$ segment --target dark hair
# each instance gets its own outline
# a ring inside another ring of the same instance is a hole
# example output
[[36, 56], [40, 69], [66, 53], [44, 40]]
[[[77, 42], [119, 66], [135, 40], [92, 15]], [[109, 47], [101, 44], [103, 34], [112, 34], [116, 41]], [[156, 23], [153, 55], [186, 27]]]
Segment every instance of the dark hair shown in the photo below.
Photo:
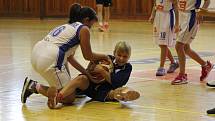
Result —
[[81, 7], [81, 5], [77, 3], [75, 3], [71, 6], [70, 11], [69, 18], [69, 22], [70, 24], [76, 22], [82, 22], [84, 18], [87, 18], [88, 16], [89, 20], [89, 21], [94, 19], [97, 20], [98, 20], [96, 13], [92, 8], [88, 7]]

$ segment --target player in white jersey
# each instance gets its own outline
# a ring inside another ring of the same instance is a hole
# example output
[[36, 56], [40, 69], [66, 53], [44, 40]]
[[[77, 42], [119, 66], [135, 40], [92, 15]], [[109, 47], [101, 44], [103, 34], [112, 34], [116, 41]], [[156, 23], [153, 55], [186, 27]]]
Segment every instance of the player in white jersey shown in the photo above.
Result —
[[[176, 45], [176, 50], [178, 55], [180, 68], [180, 71], [178, 75], [172, 82], [173, 85], [185, 84], [189, 83], [187, 81], [187, 75], [185, 72], [186, 55], [187, 55], [197, 62], [202, 66], [202, 70], [200, 78], [200, 81], [202, 81], [206, 78], [213, 67], [213, 65], [208, 61], [204, 61], [195, 51], [191, 49], [190, 45], [195, 36], [197, 32], [198, 26], [198, 16], [196, 16], [196, 12], [199, 8], [201, 4], [201, 0], [178, 0], [179, 16], [179, 22], [180, 30], [178, 38]], [[207, 8], [209, 6], [210, 0], [204, 0], [203, 8]]]
[[[154, 7], [152, 11], [151, 18], [150, 16], [149, 21], [153, 22], [154, 19], [154, 28], [153, 32], [154, 38], [156, 42], [159, 46], [161, 50], [160, 59], [160, 67], [157, 69], [156, 76], [164, 76], [166, 73], [164, 66], [166, 58], [167, 57], [168, 57], [171, 63], [169, 68], [167, 71], [167, 73], [173, 73], [179, 66], [178, 62], [175, 61], [173, 57], [169, 48], [175, 46], [175, 36], [179, 29], [178, 24], [178, 15], [177, 4], [177, 0], [155, 0], [154, 3]], [[176, 22], [175, 20], [176, 17]]]
[[[67, 82], [71, 80], [71, 78], [67, 66], [68, 62], [75, 68], [83, 74], [88, 75], [86, 76], [93, 82], [93, 77], [85, 69], [74, 57], [75, 52], [77, 47], [80, 45], [85, 60], [94, 61], [103, 59], [105, 60], [109, 60], [109, 56], [92, 52], [90, 44], [90, 34], [89, 30], [94, 23], [97, 22], [97, 18], [96, 14], [94, 10], [88, 7], [82, 7], [78, 4], [73, 4], [70, 10], [70, 14], [69, 23], [59, 26], [54, 29], [45, 37], [41, 41], [37, 42], [33, 49], [32, 54], [31, 62], [33, 67], [48, 83], [50, 87], [54, 87], [60, 90], [64, 87]], [[24, 84], [21, 96], [21, 100], [24, 104], [27, 98], [33, 93], [39, 93], [45, 96], [49, 96], [49, 90], [48, 86], [45, 86], [27, 78], [26, 77]], [[65, 100], [64, 103], [70, 102], [69, 100]], [[48, 106], [51, 107], [49, 103], [48, 102]]]

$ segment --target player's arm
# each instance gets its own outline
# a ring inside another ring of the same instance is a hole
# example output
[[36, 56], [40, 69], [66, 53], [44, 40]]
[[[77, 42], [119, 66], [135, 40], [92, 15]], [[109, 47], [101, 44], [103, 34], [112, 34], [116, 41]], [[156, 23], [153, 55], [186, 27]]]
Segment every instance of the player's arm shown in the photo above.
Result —
[[208, 8], [210, 4], [210, 0], [204, 0], [204, 3], [202, 7], [203, 9], [207, 9]]
[[106, 79], [104, 80], [111, 84], [111, 78], [110, 73], [103, 68], [102, 65], [98, 65], [100, 64], [96, 65], [93, 71], [93, 72], [98, 73], [99, 73]]
[[124, 85], [128, 82], [132, 69], [132, 65], [131, 64], [127, 64], [125, 69], [123, 70], [118, 71], [120, 72], [115, 73], [111, 73], [111, 83], [114, 88], [122, 87]]
[[67, 58], [67, 59], [70, 64], [80, 72], [85, 75], [90, 79], [88, 80], [95, 81], [93, 76], [91, 76], [91, 75], [79, 62], [75, 59], [73, 55], [72, 55]]
[[174, 27], [175, 29], [175, 33], [179, 32], [180, 28], [179, 30], [179, 17], [178, 4], [178, 0], [173, 0], [173, 4], [175, 15], [175, 27]]
[[[204, 0], [204, 2], [202, 8], [203, 9], [207, 9], [210, 4], [210, 0]], [[197, 16], [196, 16], [198, 23], [201, 23], [203, 20], [203, 16], [197, 13]]]
[[91, 48], [90, 41], [90, 35], [89, 28], [85, 26], [83, 26], [80, 31], [80, 43], [81, 49], [83, 56], [86, 60], [92, 61], [101, 60], [108, 60], [108, 56], [103, 54], [93, 53]]
[[80, 72], [83, 74], [87, 74], [86, 70], [85, 69], [73, 56], [74, 55], [72, 55], [67, 58], [67, 59], [70, 64]]
[[153, 23], [156, 11], [156, 0], [154, 0], [154, 4], [152, 10], [151, 15], [149, 19], [149, 22]]
[[204, 9], [200, 9], [200, 11], [196, 13], [201, 16], [215, 17], [215, 11], [211, 11]]

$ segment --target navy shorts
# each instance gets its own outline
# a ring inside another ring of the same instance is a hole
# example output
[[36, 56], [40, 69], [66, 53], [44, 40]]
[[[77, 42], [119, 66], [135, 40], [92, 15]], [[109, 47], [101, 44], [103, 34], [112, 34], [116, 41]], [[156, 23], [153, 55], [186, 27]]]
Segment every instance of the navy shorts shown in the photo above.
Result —
[[108, 94], [111, 89], [105, 85], [101, 85], [90, 82], [90, 83], [89, 87], [85, 90], [76, 89], [76, 95], [85, 95], [91, 98], [92, 98], [92, 100], [104, 102], [106, 101], [106, 98]]
[[96, 0], [96, 4], [101, 4], [105, 7], [113, 6], [112, 5], [112, 0]]

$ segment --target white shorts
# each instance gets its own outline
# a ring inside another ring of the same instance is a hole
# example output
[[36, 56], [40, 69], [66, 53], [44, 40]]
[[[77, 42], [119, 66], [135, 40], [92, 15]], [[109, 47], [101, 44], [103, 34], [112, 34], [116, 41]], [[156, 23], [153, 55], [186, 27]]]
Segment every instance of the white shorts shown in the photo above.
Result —
[[191, 17], [191, 12], [181, 12], [180, 10], [179, 15], [179, 23], [181, 31], [179, 32], [178, 39], [177, 41], [185, 44], [190, 44], [192, 42], [196, 35], [199, 27], [199, 25], [196, 20], [195, 20], [193, 24], [194, 24], [192, 28], [190, 30], [189, 26], [190, 27], [189, 25]]
[[68, 81], [72, 80], [71, 79], [68, 68], [67, 67], [67, 62], [65, 62], [60, 70], [56, 67], [58, 52], [58, 47], [54, 45], [49, 42], [45, 41], [40, 41], [34, 46], [33, 50], [31, 60], [32, 65], [35, 70], [48, 82], [49, 86], [54, 86], [58, 89], [60, 89], [64, 87]]
[[[168, 45], [166, 46], [171, 47], [175, 46], [176, 37], [176, 33], [175, 35], [173, 27], [174, 25], [174, 13], [170, 13], [169, 11], [164, 12], [162, 11], [156, 11], [156, 15], [154, 20], [154, 24], [153, 37], [156, 43], [156, 44], [161, 45]], [[171, 26], [171, 22], [169, 21], [172, 21], [172, 28]], [[173, 15], [170, 15], [171, 14]]]

